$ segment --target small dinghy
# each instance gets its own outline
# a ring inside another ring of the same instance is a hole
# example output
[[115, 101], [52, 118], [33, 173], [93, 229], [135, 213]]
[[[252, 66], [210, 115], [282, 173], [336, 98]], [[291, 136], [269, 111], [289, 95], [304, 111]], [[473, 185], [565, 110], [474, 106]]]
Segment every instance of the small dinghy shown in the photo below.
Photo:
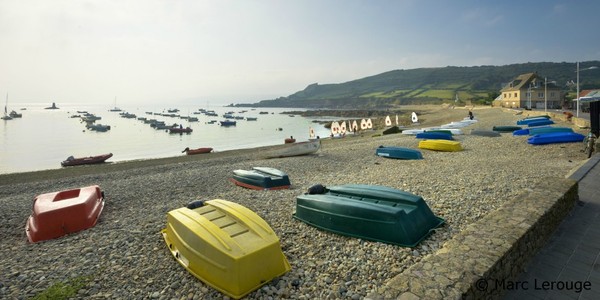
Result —
[[161, 232], [169, 250], [179, 264], [203, 282], [232, 298], [238, 299], [243, 297], [275, 278], [288, 272], [291, 268], [281, 249], [279, 239], [270, 226], [254, 212], [241, 205], [225, 200], [216, 199], [208, 201], [195, 201], [184, 207], [170, 211], [167, 215], [167, 227]]
[[451, 134], [439, 132], [424, 132], [416, 135], [416, 138], [419, 139], [427, 139], [446, 140], [453, 140], [453, 138]]
[[53, 239], [72, 233], [87, 229], [95, 226], [104, 206], [104, 194], [97, 185], [92, 186], [57, 192], [38, 195], [34, 200], [32, 214], [28, 220], [25, 228], [28, 240], [32, 243]]
[[471, 135], [489, 137], [499, 137], [502, 135], [498, 132], [489, 130], [471, 130]]
[[548, 120], [551, 118], [548, 116], [537, 116], [533, 117], [527, 117], [523, 119], [517, 121], [517, 125], [527, 125], [532, 122], [535, 122], [544, 120]]
[[557, 132], [574, 132], [572, 128], [564, 127], [539, 127], [537, 128], [529, 128], [529, 135], [533, 135], [546, 133]]
[[585, 136], [581, 134], [572, 132], [552, 132], [550, 133], [544, 133], [535, 135], [528, 138], [528, 144], [539, 145], [558, 143], [583, 142]]
[[347, 236], [393, 244], [408, 247], [414, 247], [434, 230], [446, 221], [435, 216], [422, 197], [404, 191], [382, 186], [368, 185], [345, 185], [326, 188], [320, 184], [309, 189], [309, 193], [297, 197], [294, 218], [321, 229]]
[[513, 136], [516, 136], [529, 135], [529, 128], [524, 128], [526, 129], [522, 129], [516, 130], [512, 132]]
[[391, 147], [381, 146], [376, 149], [376, 155], [382, 157], [400, 159], [410, 160], [417, 159], [423, 159], [422, 153], [419, 151], [414, 149], [399, 147]]
[[420, 141], [418, 147], [422, 149], [434, 150], [435, 151], [455, 152], [463, 150], [462, 146], [461, 146], [460, 142], [456, 141], [440, 140], [422, 140], [424, 141]]
[[230, 180], [236, 185], [251, 189], [260, 190], [271, 190], [286, 189], [290, 187], [290, 183], [289, 176], [285, 173], [277, 169], [266, 167], [253, 167], [252, 170], [233, 170], [234, 175]]
[[536, 127], [541, 126], [550, 125], [554, 124], [554, 121], [547, 119], [544, 119], [540, 120], [527, 123], [528, 127]]
[[504, 125], [500, 125], [502, 126], [493, 126], [493, 131], [502, 132], [514, 132], [514, 131], [522, 129], [522, 127], [520, 126]]
[[404, 130], [403, 129], [402, 134], [407, 135], [416, 135], [416, 134], [424, 132], [424, 130], [422, 129], [407, 129], [409, 130]]

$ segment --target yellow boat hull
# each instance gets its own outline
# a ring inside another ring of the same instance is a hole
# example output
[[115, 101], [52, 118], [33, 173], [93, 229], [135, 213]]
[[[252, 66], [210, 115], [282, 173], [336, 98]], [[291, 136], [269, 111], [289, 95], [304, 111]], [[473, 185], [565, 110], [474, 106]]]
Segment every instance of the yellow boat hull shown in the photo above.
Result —
[[456, 141], [444, 140], [424, 140], [419, 142], [419, 148], [424, 149], [439, 151], [453, 152], [462, 151], [463, 149], [460, 143], [461, 142]]
[[238, 299], [257, 289], [271, 280], [288, 272], [291, 268], [281, 249], [279, 239], [269, 225], [261, 218], [252, 211], [238, 204], [224, 200], [218, 199], [205, 202], [203, 206], [192, 209], [185, 207], [170, 211], [167, 215], [167, 227], [161, 232], [171, 253], [179, 263], [192, 274], [208, 285], [233, 298]]

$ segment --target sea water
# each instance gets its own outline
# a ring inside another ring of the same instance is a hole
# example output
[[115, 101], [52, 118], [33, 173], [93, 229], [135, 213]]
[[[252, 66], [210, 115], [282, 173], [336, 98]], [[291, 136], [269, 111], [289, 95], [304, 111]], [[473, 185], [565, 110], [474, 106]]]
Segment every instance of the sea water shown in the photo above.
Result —
[[[121, 106], [122, 112], [135, 114], [136, 118], [123, 118], [119, 112], [111, 112], [109, 106], [71, 103], [57, 103], [58, 109], [45, 109], [49, 104], [14, 104], [17, 112], [22, 113], [24, 117], [0, 122], [0, 174], [62, 168], [59, 163], [69, 156], [82, 157], [113, 153], [113, 157], [108, 160], [110, 162], [179, 156], [186, 147], [191, 148], [210, 147], [217, 151], [251, 148], [281, 144], [292, 135], [299, 142], [308, 140], [310, 127], [317, 136], [326, 137], [331, 132], [322, 125], [312, 122], [313, 118], [307, 118], [296, 115], [283, 114], [281, 112], [304, 109], [278, 108], [209, 107], [198, 105], [192, 105], [175, 107], [145, 106]], [[187, 134], [172, 134], [165, 130], [158, 130], [138, 119], [140, 117], [161, 120], [168, 124], [180, 124], [184, 127], [191, 127], [194, 132]], [[73, 115], [82, 115], [77, 111], [86, 111], [102, 118], [95, 123], [110, 125], [111, 129], [105, 132], [88, 130], [80, 118], [72, 118]], [[243, 116], [244, 120], [238, 119], [236, 126], [226, 127], [218, 125], [226, 112], [233, 112], [233, 116]], [[178, 115], [196, 117], [200, 120], [194, 123], [178, 117], [169, 117], [147, 113], [168, 113], [167, 109], [179, 109]], [[204, 114], [193, 114], [201, 108], [214, 110], [219, 116], [208, 116]], [[257, 121], [247, 121], [245, 117], [256, 117]], [[208, 124], [212, 120], [216, 120], [215, 124]]]

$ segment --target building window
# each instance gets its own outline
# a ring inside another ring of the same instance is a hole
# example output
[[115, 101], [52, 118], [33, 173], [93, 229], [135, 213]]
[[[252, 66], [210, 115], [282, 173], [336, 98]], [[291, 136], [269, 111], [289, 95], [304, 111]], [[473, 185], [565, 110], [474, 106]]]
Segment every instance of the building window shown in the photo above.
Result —
[[552, 98], [555, 96], [555, 92], [551, 92], [550, 94], [550, 98], [551, 96]]
[[542, 92], [538, 93], [538, 98], [544, 98], [544, 94], [545, 93]]
[[515, 91], [514, 96], [516, 99], [517, 97], [517, 93]]

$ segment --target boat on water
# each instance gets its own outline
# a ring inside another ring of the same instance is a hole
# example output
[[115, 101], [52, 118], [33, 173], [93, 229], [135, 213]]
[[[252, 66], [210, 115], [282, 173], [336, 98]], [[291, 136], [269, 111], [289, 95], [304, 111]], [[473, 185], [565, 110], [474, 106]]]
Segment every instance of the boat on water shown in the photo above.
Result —
[[493, 131], [502, 132], [510, 132], [512, 133], [513, 131], [522, 129], [522, 127], [520, 126], [504, 125], [500, 125], [498, 126], [493, 126]]
[[246, 120], [249, 121], [257, 121], [257, 117], [246, 117]]
[[61, 166], [65, 167], [70, 166], [82, 165], [89, 164], [96, 164], [105, 162], [108, 159], [114, 155], [111, 153], [107, 153], [109, 154], [105, 154], [94, 156], [76, 158], [72, 156], [69, 156], [66, 160], [61, 162]]
[[376, 155], [379, 156], [389, 158], [409, 160], [419, 159], [423, 159], [422, 153], [418, 150], [407, 148], [402, 147], [386, 146], [379, 146], [376, 150]]
[[315, 139], [304, 142], [299, 142], [290, 144], [286, 144], [283, 148], [276, 149], [266, 154], [266, 158], [278, 158], [296, 156], [307, 155], [316, 153], [320, 149], [321, 145], [320, 139]]
[[350, 184], [326, 188], [320, 185], [316, 188], [310, 188], [308, 193], [296, 197], [296, 211], [293, 217], [308, 224], [324, 230], [347, 236], [393, 244], [408, 247], [414, 247], [425, 238], [436, 228], [442, 225], [445, 221], [441, 218], [435, 216], [422, 197], [404, 191], [383, 186]]
[[15, 112], [17, 111], [12, 110], [9, 114], [10, 117], [15, 118], [22, 118], [22, 114], [20, 113]]
[[534, 145], [542, 145], [547, 144], [562, 143], [581, 142], [585, 139], [585, 135], [573, 132], [551, 132], [549, 133], [544, 133], [535, 135], [528, 138], [528, 143]]
[[41, 241], [53, 239], [72, 233], [87, 229], [95, 226], [104, 206], [104, 194], [97, 185], [87, 187], [44, 194], [39, 195], [34, 198], [32, 214], [28, 219], [25, 230], [29, 242], [34, 243]]
[[427, 139], [446, 140], [454, 140], [451, 134], [440, 132], [429, 132], [425, 132], [416, 134], [416, 138], [419, 139]]
[[222, 126], [228, 127], [229, 126], [236, 126], [236, 121], [223, 120], [218, 123]]
[[492, 137], [500, 137], [501, 135], [499, 132], [491, 130], [481, 130], [473, 129], [475, 130], [471, 130], [470, 134], [473, 135], [477, 136]]
[[88, 122], [88, 123], [86, 126], [89, 130], [101, 132], [105, 132], [111, 129], [111, 126], [109, 125], [104, 125], [99, 123], [97, 124], [91, 123], [93, 122]]
[[182, 128], [184, 127], [171, 127], [167, 130], [169, 130], [169, 133], [190, 133], [194, 130], [192, 128], [188, 127]]
[[254, 167], [250, 170], [233, 170], [233, 177], [229, 179], [236, 185], [255, 190], [271, 190], [288, 189], [291, 185], [288, 174], [275, 168], [265, 167]]
[[418, 147], [422, 149], [435, 150], [433, 151], [455, 152], [463, 150], [462, 146], [459, 141], [439, 140], [441, 139], [435, 140], [424, 140], [420, 141]]
[[56, 106], [55, 102], [54, 101], [50, 107], [46, 107], [45, 109], [58, 109], [60, 108]]
[[574, 132], [572, 128], [564, 127], [553, 127], [549, 126], [547, 127], [528, 128], [529, 132], [529, 135], [533, 135], [545, 133], [558, 132]]
[[193, 149], [189, 149], [189, 147], [187, 147], [181, 152], [184, 153], [184, 152], [188, 155], [203, 154], [212, 152], [213, 148], [207, 147]]
[[238, 300], [272, 280], [288, 272], [291, 268], [281, 249], [279, 239], [268, 223], [251, 210], [239, 204], [220, 199], [205, 201], [194, 201], [187, 206], [167, 212], [167, 226], [161, 233], [169, 250], [177, 262], [193, 275], [203, 282], [228, 296]]
[[6, 102], [4, 111], [4, 115], [0, 118], [3, 120], [11, 120], [14, 118], [8, 114], [7, 108], [8, 98], [8, 94], [7, 92], [6, 98]]

